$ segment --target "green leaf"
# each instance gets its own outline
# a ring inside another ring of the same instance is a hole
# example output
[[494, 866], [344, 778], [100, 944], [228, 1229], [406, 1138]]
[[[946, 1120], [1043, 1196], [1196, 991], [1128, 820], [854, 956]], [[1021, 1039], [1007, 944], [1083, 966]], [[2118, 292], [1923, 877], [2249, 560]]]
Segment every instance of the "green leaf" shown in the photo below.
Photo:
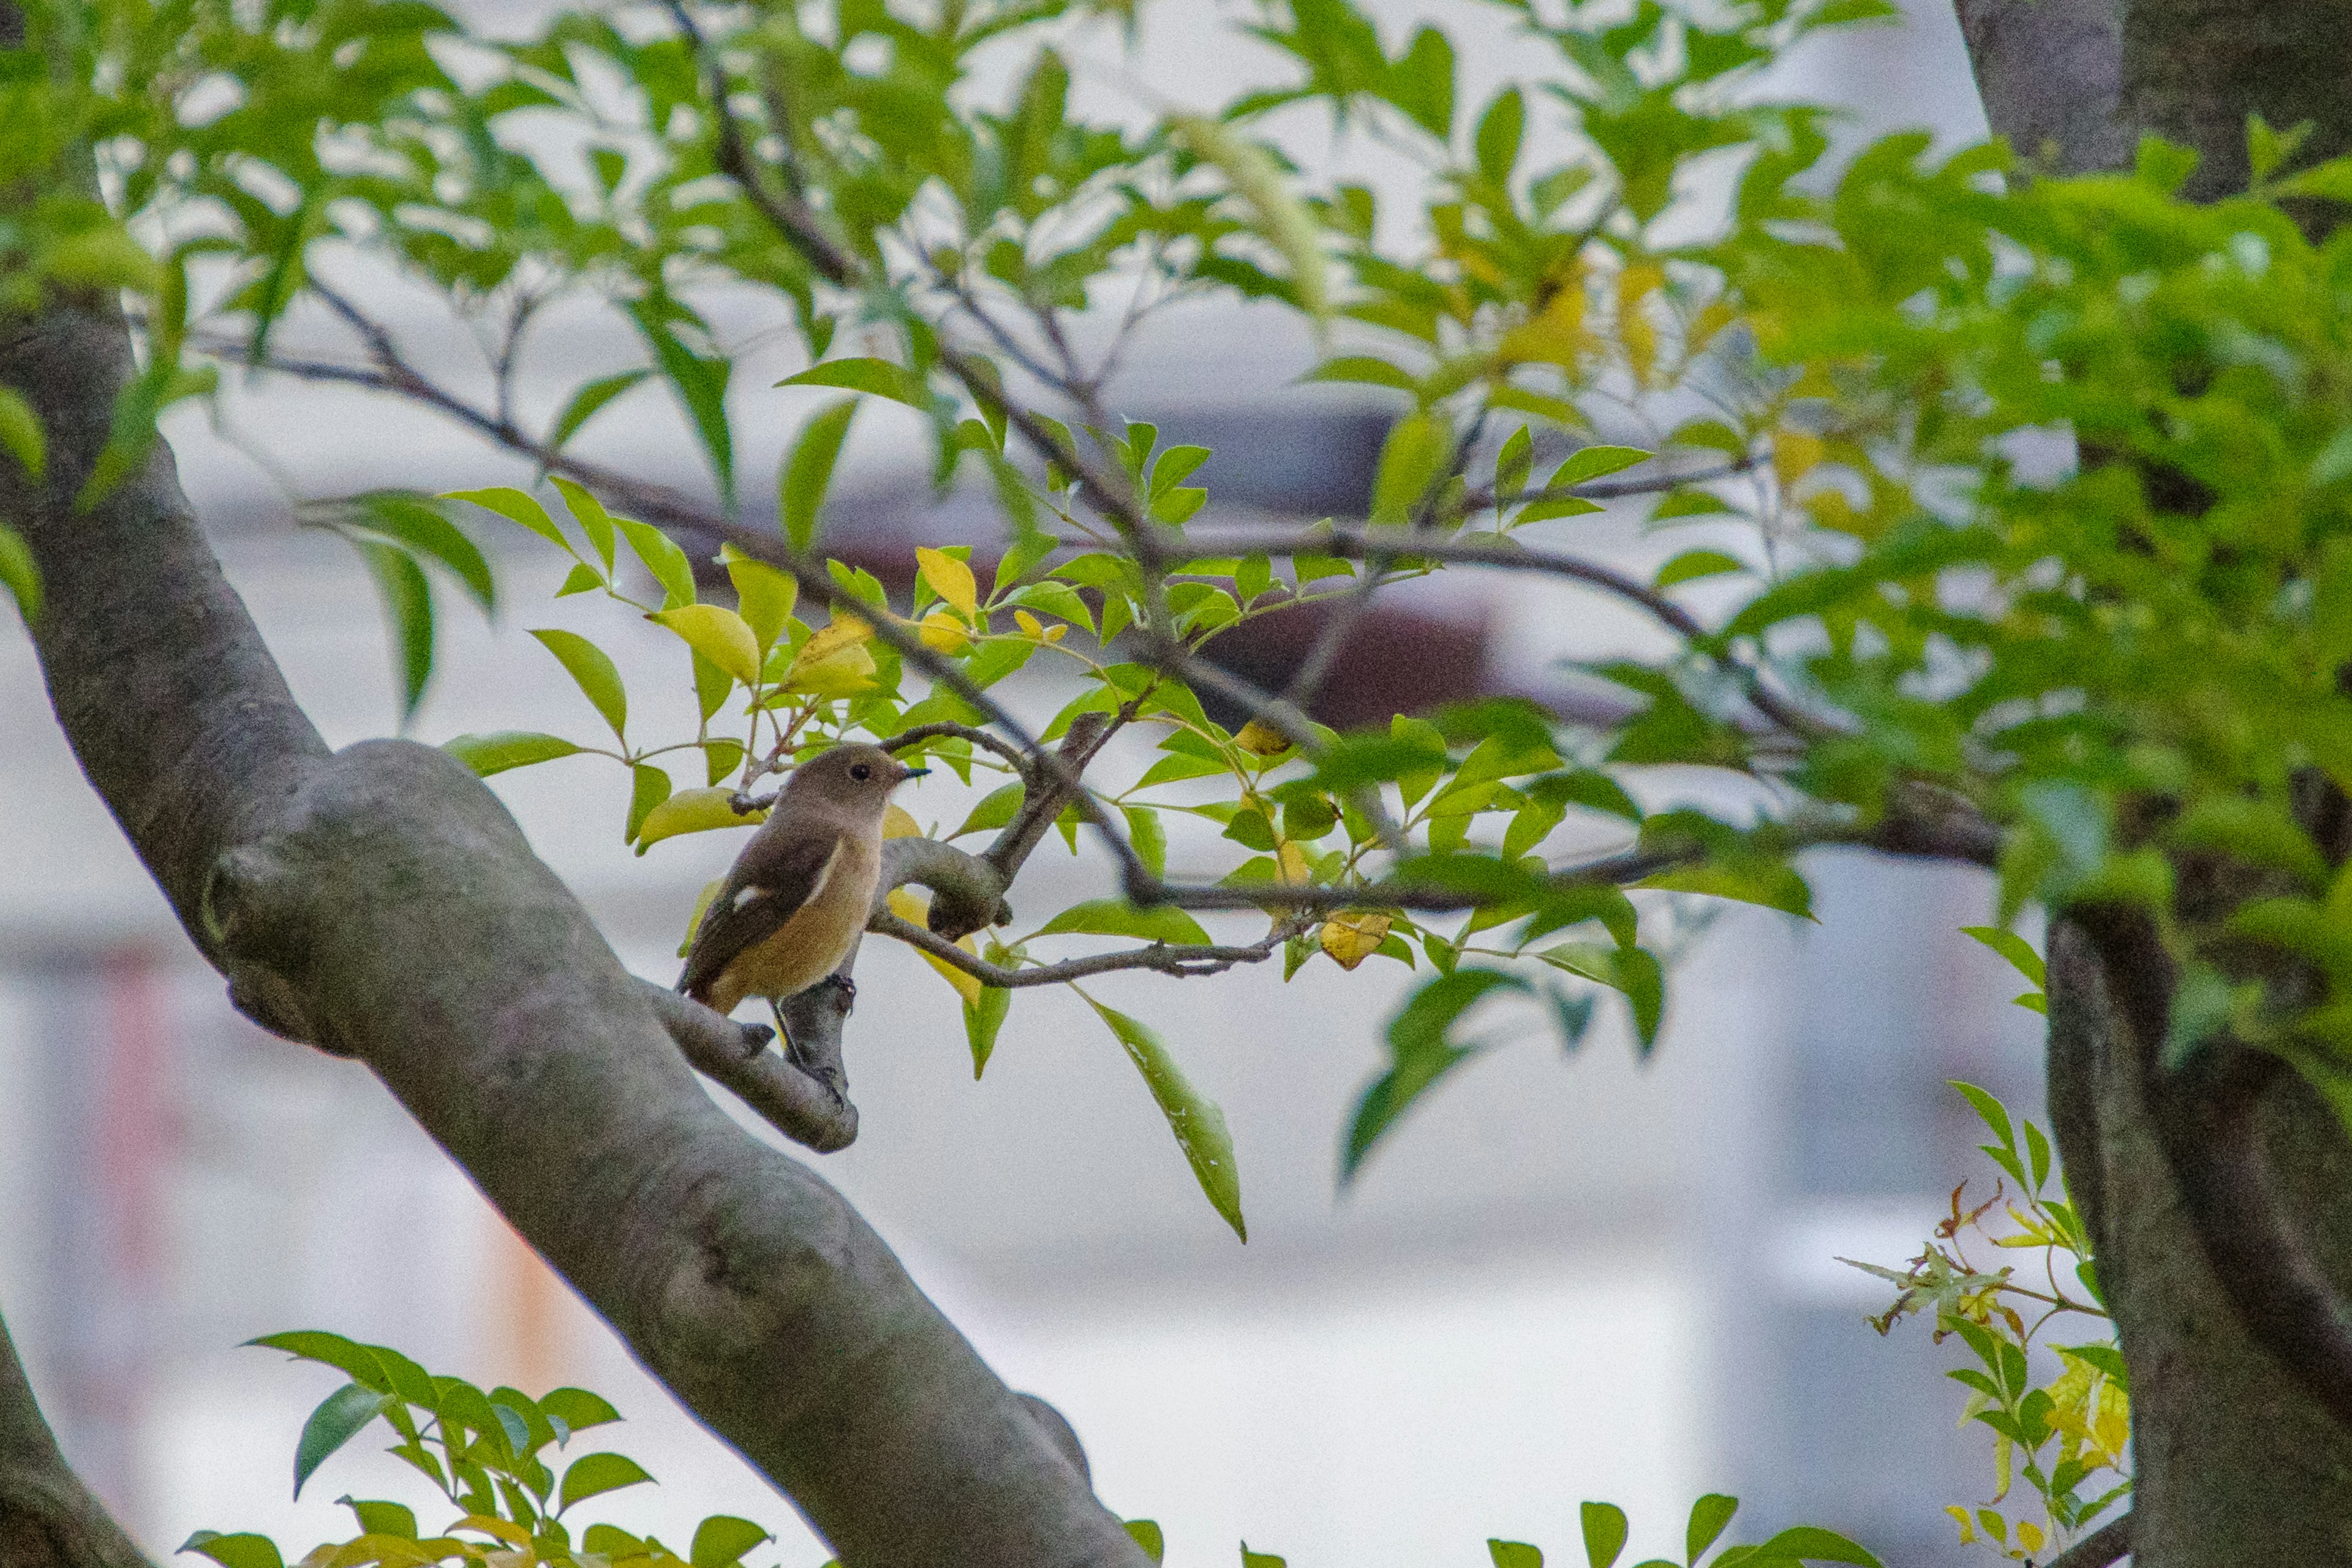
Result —
[[922, 377], [889, 361], [870, 357], [849, 357], [824, 361], [775, 384], [778, 387], [801, 386], [832, 387], [880, 396], [925, 412], [930, 410], [930, 394]]
[[4, 524], [0, 524], [0, 587], [7, 588], [17, 605], [20, 615], [28, 625], [38, 618], [43, 601], [38, 573], [29, 551], [20, 535]]
[[1164, 1557], [1165, 1544], [1163, 1532], [1155, 1521], [1147, 1520], [1124, 1521], [1124, 1528], [1149, 1559], [1155, 1563], [1162, 1563]]
[[972, 1058], [975, 1080], [979, 1080], [995, 1047], [998, 1035], [1008, 1013], [1012, 993], [1002, 987], [982, 985], [976, 998], [964, 1002], [963, 1014], [969, 1046]]
[[772, 1533], [747, 1520], [733, 1516], [715, 1515], [706, 1518], [696, 1530], [688, 1557], [693, 1568], [732, 1568], [748, 1550], [775, 1538]]
[[1486, 1542], [1493, 1568], [1543, 1568], [1543, 1553], [1531, 1544], [1490, 1539]]
[[1080, 994], [1114, 1033], [1144, 1079], [1209, 1201], [1245, 1244], [1247, 1237], [1240, 1199], [1238, 1173], [1229, 1131], [1220, 1108], [1192, 1087], [1155, 1034], [1138, 1021], [1100, 1004], [1081, 991]]
[[343, 1336], [322, 1331], [288, 1331], [246, 1342], [250, 1346], [278, 1349], [298, 1359], [326, 1365], [344, 1373], [351, 1380], [371, 1388], [388, 1391], [395, 1385], [387, 1378], [381, 1349], [355, 1342]]
[[0, 387], [0, 447], [5, 447], [31, 479], [37, 480], [44, 477], [46, 467], [46, 437], [42, 422], [28, 402], [13, 388]]
[[1392, 69], [1387, 96], [1433, 137], [1443, 141], [1451, 138], [1455, 98], [1455, 52], [1443, 31], [1430, 25], [1418, 28], [1408, 49]]
[[808, 422], [779, 476], [779, 514], [784, 533], [795, 549], [809, 549], [816, 536], [822, 509], [841, 449], [858, 406], [856, 399], [844, 399], [827, 405]]
[[1748, 570], [1746, 563], [1721, 550], [1696, 549], [1681, 552], [1662, 565], [1654, 580], [1654, 586], [1662, 590], [1687, 581]]
[[1386, 1034], [1392, 1065], [1369, 1086], [1360, 1098], [1342, 1147], [1339, 1179], [1343, 1185], [1352, 1181], [1371, 1149], [1404, 1111], [1443, 1076], [1474, 1054], [1475, 1047], [1455, 1044], [1450, 1037], [1454, 1026], [1476, 1004], [1496, 990], [1528, 991], [1526, 980], [1503, 971], [1471, 966], [1443, 974], [1422, 985], [1391, 1021]]
[[1606, 1502], [1584, 1501], [1580, 1510], [1582, 1538], [1590, 1568], [1611, 1568], [1622, 1551], [1628, 1535], [1627, 1519], [1622, 1509]]
[[1695, 866], [1656, 874], [1633, 885], [1643, 888], [1696, 893], [1762, 906], [1811, 921], [1809, 884], [1794, 868], [1782, 862], [1762, 861]]
[[1038, 936], [1070, 933], [1129, 936], [1178, 945], [1210, 945], [1210, 937], [1192, 915], [1171, 905], [1140, 910], [1119, 898], [1085, 901], [1062, 911], [1034, 933]]
[[352, 1382], [322, 1400], [307, 1420], [299, 1439], [294, 1460], [294, 1496], [298, 1500], [303, 1485], [319, 1466], [385, 1410], [392, 1396]]
[[273, 1541], [256, 1533], [224, 1534], [207, 1530], [195, 1531], [178, 1550], [182, 1552], [193, 1552], [209, 1558], [226, 1568], [284, 1568], [283, 1561]]
[[1554, 966], [1618, 990], [1627, 997], [1643, 1055], [1654, 1046], [1663, 1016], [1663, 972], [1655, 956], [1644, 949], [1633, 946], [1615, 947], [1570, 942], [1532, 955]]
[[634, 763], [632, 800], [625, 828], [625, 843], [639, 841], [647, 819], [655, 810], [668, 799], [675, 784], [664, 769], [648, 763]]
[[560, 451], [584, 424], [609, 404], [649, 377], [652, 372], [639, 368], [598, 379], [583, 385], [566, 405], [552, 426], [547, 442], [550, 450]]
[[[671, 631], [722, 674], [719, 700], [724, 702], [726, 677], [750, 687], [760, 679], [762, 652], [759, 637], [745, 618], [722, 606], [706, 604], [692, 604], [654, 613], [647, 618]], [[705, 719], [716, 710], [716, 703], [706, 705]]]
[[444, 514], [436, 500], [396, 491], [378, 491], [354, 498], [355, 515], [344, 526], [367, 529], [409, 550], [431, 557], [449, 571], [487, 613], [496, 609], [496, 589], [490, 567], [479, 548]]
[[1122, 807], [1122, 813], [1128, 826], [1130, 844], [1146, 868], [1154, 876], [1165, 876], [1167, 835], [1160, 811], [1148, 805], [1129, 805]]
[[1800, 1526], [1780, 1531], [1755, 1550], [1759, 1563], [1779, 1559], [1831, 1562], [1855, 1564], [1859, 1568], [1885, 1568], [1878, 1558], [1843, 1536], [1820, 1527]]
[[338, 1503], [351, 1509], [363, 1533], [386, 1535], [410, 1540], [418, 1538], [414, 1510], [400, 1503], [382, 1500], [361, 1500], [346, 1495], [337, 1500]]
[[1251, 1552], [1244, 1540], [1241, 1544], [1242, 1568], [1286, 1568], [1286, 1560], [1279, 1556]]
[[602, 1452], [583, 1457], [570, 1465], [562, 1477], [558, 1511], [563, 1511], [585, 1499], [654, 1479], [636, 1462], [616, 1453]]
[[619, 672], [611, 658], [585, 637], [565, 629], [531, 629], [530, 634], [555, 657], [618, 737], [625, 740], [628, 701]]
[[632, 519], [614, 517], [611, 520], [665, 591], [664, 609], [675, 609], [694, 604], [697, 598], [691, 564], [682, 549], [659, 529]]
[[551, 481], [559, 492], [609, 575], [615, 563], [615, 521], [593, 493], [574, 481], [561, 476], [551, 476]]
[[1997, 952], [2038, 987], [2046, 986], [2046, 969], [2044, 962], [2026, 940], [2013, 931], [1989, 926], [1961, 927], [1962, 932]]
[[723, 510], [733, 510], [734, 480], [731, 434], [725, 409], [725, 398], [733, 366], [725, 357], [698, 355], [689, 349], [651, 302], [641, 301], [627, 308], [652, 349], [659, 370], [678, 397], [712, 467]]
[[444, 743], [442, 749], [456, 757], [481, 778], [508, 770], [577, 754], [583, 751], [582, 747], [555, 736], [526, 731], [499, 731], [462, 734]]
[[1327, 360], [1302, 379], [1310, 382], [1325, 382], [1376, 385], [1411, 393], [1418, 391], [1419, 380], [1409, 373], [1385, 360], [1367, 355], [1342, 355]]
[[414, 718], [431, 676], [434, 659], [434, 622], [429, 585], [415, 559], [403, 550], [365, 539], [352, 539], [377, 585], [396, 643], [395, 672], [401, 689], [401, 721], [404, 728]]
[[593, 1393], [567, 1385], [551, 1391], [538, 1401], [541, 1412], [574, 1432], [620, 1420], [618, 1413], [611, 1404]]
[[507, 486], [488, 489], [446, 492], [437, 499], [469, 501], [516, 522], [563, 550], [568, 554], [576, 554], [558, 525], [536, 500], [518, 489]]
[[1482, 173], [1497, 186], [1507, 185], [1519, 156], [1525, 128], [1525, 105], [1522, 92], [1514, 86], [1496, 96], [1482, 117], [1475, 135], [1475, 155]]
[[1699, 1558], [1721, 1535], [1739, 1506], [1737, 1499], [1725, 1494], [1707, 1493], [1695, 1502], [1689, 1515], [1685, 1539], [1687, 1563], [1695, 1567]]
[[1561, 463], [1549, 479], [1547, 489], [1560, 489], [1586, 482], [1613, 474], [1650, 459], [1655, 455], [1652, 452], [1627, 447], [1594, 445], [1580, 447]]
[[1444, 472], [1453, 456], [1453, 435], [1449, 424], [1435, 416], [1419, 411], [1399, 421], [1389, 432], [1376, 474], [1370, 510], [1371, 522], [1396, 525], [1411, 522], [1427, 494]]

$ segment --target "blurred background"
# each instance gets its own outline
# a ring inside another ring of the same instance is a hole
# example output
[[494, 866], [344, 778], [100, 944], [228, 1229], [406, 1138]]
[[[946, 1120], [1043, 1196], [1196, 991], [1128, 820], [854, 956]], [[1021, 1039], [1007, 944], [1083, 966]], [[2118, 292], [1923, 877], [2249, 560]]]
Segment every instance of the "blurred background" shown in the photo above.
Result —
[[[1164, 1523], [1174, 1564], [1231, 1563], [1238, 1539], [1307, 1568], [1481, 1564], [1489, 1534], [1573, 1554], [1580, 1500], [1614, 1500], [1633, 1515], [1633, 1556], [1679, 1552], [1684, 1511], [1701, 1490], [1739, 1495], [1738, 1539], [1801, 1520], [1838, 1527], [1903, 1565], [1958, 1561], [1943, 1505], [1988, 1496], [1990, 1464], [1922, 1326], [1870, 1331], [1888, 1292], [1836, 1257], [1896, 1264], [1915, 1253], [1962, 1176], [1991, 1191], [1968, 1110], [1943, 1080], [1965, 1077], [2040, 1114], [2039, 1021], [2009, 1005], [2015, 976], [1957, 930], [1991, 916], [1987, 879], [1851, 854], [1814, 858], [1818, 924], [1741, 907], [1715, 920], [1674, 975], [1665, 1037], [1646, 1064], [1611, 1005], [1574, 1056], [1538, 1026], [1463, 1069], [1394, 1133], [1349, 1192], [1335, 1188], [1338, 1140], [1409, 974], [1390, 963], [1189, 982], [1121, 975], [1102, 996], [1154, 1025], [1234, 1128], [1252, 1240], [1243, 1247], [1206, 1205], [1124, 1052], [1075, 997], [1022, 992], [984, 1080], [973, 1081], [953, 992], [904, 949], [868, 944], [848, 1044], [861, 1141], [819, 1162], [1006, 1377], [1056, 1402], [1086, 1439], [1108, 1504]], [[646, 1378], [363, 1069], [265, 1037], [229, 1009], [56, 734], [26, 640], [9, 630], [0, 652], [0, 1302], [70, 1458], [159, 1559], [197, 1527], [271, 1531], [292, 1553], [348, 1527], [336, 1495], [411, 1497], [402, 1468], [358, 1443], [290, 1500], [291, 1451], [303, 1417], [337, 1379], [238, 1343], [276, 1329], [316, 1326], [388, 1344], [481, 1383], [595, 1387], [629, 1418], [612, 1436], [664, 1483], [611, 1498], [610, 1518], [682, 1543], [702, 1512], [737, 1511], [778, 1530], [782, 1568], [812, 1568], [826, 1555], [780, 1499]], [[338, 390], [242, 390], [221, 419], [170, 426], [190, 491], [299, 697], [333, 743], [386, 732], [395, 711], [389, 648], [370, 585], [344, 545], [295, 525], [288, 500], [394, 483], [430, 490], [530, 478], [444, 425]], [[1114, 391], [1124, 410], [1217, 450], [1202, 478], [1228, 518], [1360, 514], [1388, 409], [1291, 387], [1315, 348], [1285, 317], [1218, 307], [1160, 321]], [[1558, 660], [1642, 647], [1645, 628], [1594, 600], [1458, 572], [1380, 612], [1351, 642], [1327, 711], [1339, 722], [1486, 691], [1559, 692]], [[574, 626], [615, 652], [641, 713], [689, 701], [676, 641], [587, 596], [557, 601], [548, 552], [489, 530], [507, 600], [494, 624], [444, 596], [442, 663], [416, 737], [525, 726], [588, 737], [595, 718], [525, 626]], [[634, 968], [666, 982], [695, 892], [740, 845], [714, 834], [626, 851], [622, 771], [585, 757], [500, 777], [494, 784]], [[1955, 24], [1943, 0], [1919, 0], [1908, 20], [1810, 45], [1769, 86], [1852, 108], [1852, 138], [1921, 125], [1957, 143], [1984, 133]], [[913, 429], [868, 414], [856, 429], [827, 523], [832, 549], [903, 577], [913, 544], [990, 537], [987, 506], [928, 495]], [[1218, 100], [1274, 66], [1195, 5], [1162, 0], [1130, 58], [1108, 36], [1080, 41], [1077, 81], [1093, 104], [1138, 116]], [[677, 416], [648, 388], [591, 426], [584, 445], [657, 478], [698, 483]], [[1452, 5], [1469, 103], [1506, 75], [1541, 68], [1488, 8]], [[586, 321], [541, 339], [545, 407], [628, 345]], [[1106, 884], [1100, 867], [1048, 845], [1014, 894], [1027, 922]], [[815, 398], [739, 374], [756, 462], [772, 460]], [[425, 358], [457, 363], [465, 340], [383, 279], [374, 297]], [[1580, 521], [1581, 548], [1641, 565], [1681, 548], [1612, 515]], [[937, 775], [900, 796], [924, 824], [957, 825], [977, 794]], [[1045, 672], [1006, 689], [1024, 712], [1048, 715], [1070, 692]], [[1234, 647], [1237, 668], [1277, 668], [1296, 651], [1277, 637]], [[1302, 163], [1320, 157], [1319, 122], [1281, 121]], [[477, 4], [494, 26], [530, 9]], [[1213, 853], [1178, 836], [1173, 862]]]

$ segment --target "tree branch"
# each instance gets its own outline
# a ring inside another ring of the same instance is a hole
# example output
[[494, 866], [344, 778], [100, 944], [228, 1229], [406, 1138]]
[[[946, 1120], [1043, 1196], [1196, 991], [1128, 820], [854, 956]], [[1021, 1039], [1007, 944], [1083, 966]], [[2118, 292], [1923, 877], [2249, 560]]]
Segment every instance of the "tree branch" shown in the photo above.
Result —
[[131, 355], [120, 317], [58, 310], [12, 326], [0, 342], [0, 380], [30, 400], [49, 432], [47, 479], [0, 472], [0, 508], [26, 541], [47, 593], [34, 637], [58, 716], [82, 765], [238, 1004], [274, 1030], [365, 1061], [505, 1215], [701, 1419], [772, 1477], [851, 1565], [952, 1563], [1013, 1568], [1140, 1563], [1137, 1549], [1035, 1421], [908, 1279], [887, 1247], [826, 1183], [739, 1130], [699, 1088], [646, 996], [489, 791], [446, 753], [402, 742], [370, 742], [331, 756], [299, 710], [187, 510], [166, 448], [90, 510], [74, 500], [108, 435]]
[[2050, 1560], [2042, 1568], [2105, 1568], [2132, 1552], [2133, 1515], [2126, 1513], [2109, 1522]]
[[66, 1462], [37, 1405], [4, 1321], [0, 1323], [0, 1568], [153, 1568]]

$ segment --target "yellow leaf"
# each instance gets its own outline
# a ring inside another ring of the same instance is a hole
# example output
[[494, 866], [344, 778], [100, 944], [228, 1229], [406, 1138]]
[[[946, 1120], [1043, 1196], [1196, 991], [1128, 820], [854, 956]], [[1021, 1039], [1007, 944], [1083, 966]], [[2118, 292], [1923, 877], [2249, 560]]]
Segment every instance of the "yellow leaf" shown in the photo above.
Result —
[[730, 545], [722, 546], [722, 558], [738, 595], [740, 614], [753, 631], [762, 654], [777, 642], [796, 605], [799, 584], [792, 575], [745, 554]]
[[1647, 298], [1664, 285], [1664, 274], [1655, 264], [1643, 263], [1626, 267], [1619, 277], [1617, 291], [1617, 331], [1636, 382], [1645, 387], [1651, 385], [1656, 360], [1658, 337], [1657, 326], [1646, 308]]
[[710, 903], [724, 885], [724, 878], [708, 882], [700, 891], [694, 905], [684, 937], [677, 951], [677, 956], [683, 958], [688, 954], [701, 921]]
[[1716, 337], [1719, 332], [1738, 320], [1738, 310], [1728, 300], [1719, 299], [1711, 302], [1699, 312], [1685, 333], [1685, 352], [1689, 354], [1696, 354]]
[[764, 810], [738, 815], [731, 803], [734, 792], [725, 788], [689, 788], [676, 792], [648, 812], [641, 825], [636, 840], [640, 853], [651, 844], [671, 837], [721, 828], [755, 826], [766, 818]]
[[968, 563], [932, 547], [919, 547], [916, 552], [920, 578], [943, 600], [969, 620], [976, 619], [979, 613], [975, 576]]
[[1556, 290], [1542, 310], [1505, 332], [1496, 348], [1500, 358], [1508, 362], [1547, 363], [1574, 368], [1593, 346], [1591, 338], [1584, 326], [1586, 301], [1581, 278]]
[[1048, 646], [1056, 644], [1066, 637], [1069, 629], [1067, 624], [1056, 622], [1048, 626], [1045, 632], [1044, 640]]
[[1024, 608], [1015, 608], [1013, 614], [1015, 621], [1023, 634], [1034, 639], [1044, 640], [1044, 626], [1037, 617]]
[[2038, 1556], [2044, 1542], [2044, 1532], [2031, 1521], [2020, 1521], [2016, 1527], [2016, 1537], [2029, 1557]]
[[2012, 1482], [2013, 1446], [2012, 1440], [2004, 1435], [1996, 1433], [1994, 1442], [1995, 1453], [1996, 1491], [1992, 1501], [1999, 1502], [2005, 1497]]
[[1287, 736], [1259, 720], [1251, 719], [1234, 737], [1236, 744], [1245, 751], [1258, 756], [1271, 757], [1279, 755], [1292, 748], [1293, 742]]
[[950, 654], [961, 651], [971, 641], [965, 624], [949, 611], [934, 610], [918, 626], [918, 635], [924, 645], [938, 652]]
[[1973, 1521], [1966, 1510], [1958, 1505], [1946, 1505], [1946, 1511], [1958, 1521], [1961, 1532], [1960, 1543], [1964, 1545], [1975, 1543], [1977, 1536]]
[[[918, 950], [921, 956], [945, 977], [969, 1005], [977, 1005], [983, 987], [979, 980], [930, 953]], [[929, 898], [904, 887], [891, 891], [887, 897], [887, 904], [893, 913], [915, 925], [923, 926], [928, 914]], [[977, 950], [971, 938], [968, 936], [957, 942], [959, 947], [976, 955]]]
[[717, 605], [697, 604], [655, 613], [648, 617], [672, 631], [718, 668], [746, 687], [757, 683], [761, 656], [761, 640], [743, 617]]
[[866, 641], [874, 635], [872, 626], [854, 614], [836, 610], [828, 625], [817, 630], [797, 653], [796, 664], [814, 664], [825, 659], [842, 648]]
[[1772, 456], [1775, 471], [1782, 486], [1791, 485], [1821, 463], [1824, 455], [1824, 444], [1819, 437], [1800, 432], [1782, 430], [1774, 436]]
[[788, 673], [787, 684], [792, 690], [827, 699], [852, 696], [871, 689], [877, 666], [870, 652], [859, 642], [838, 647], [822, 658], [811, 660], [804, 650]]
[[884, 839], [924, 837], [923, 830], [910, 813], [894, 802], [886, 805], [882, 834]]
[[1277, 858], [1281, 879], [1286, 883], [1297, 885], [1307, 883], [1310, 879], [1310, 868], [1305, 852], [1297, 843], [1286, 840], [1278, 844]]
[[1373, 913], [1357, 914], [1341, 913], [1332, 916], [1322, 928], [1318, 941], [1324, 952], [1349, 972], [1377, 951], [1385, 940], [1392, 925], [1392, 916]]
[[530, 1535], [519, 1526], [503, 1519], [469, 1513], [450, 1526], [449, 1531], [470, 1530], [525, 1547], [530, 1543]]

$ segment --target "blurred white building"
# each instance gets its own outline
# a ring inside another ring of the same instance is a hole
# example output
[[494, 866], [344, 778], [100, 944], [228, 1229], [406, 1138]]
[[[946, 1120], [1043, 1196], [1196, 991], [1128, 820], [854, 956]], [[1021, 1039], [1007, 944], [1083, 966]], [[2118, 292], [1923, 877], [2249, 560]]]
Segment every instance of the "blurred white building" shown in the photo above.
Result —
[[[862, 1139], [820, 1164], [1007, 1377], [1055, 1401], [1085, 1436], [1109, 1506], [1166, 1525], [1174, 1564], [1231, 1563], [1238, 1539], [1307, 1568], [1477, 1564], [1492, 1534], [1574, 1557], [1580, 1500], [1612, 1499], [1633, 1513], [1634, 1555], [1678, 1553], [1684, 1510], [1705, 1489], [1747, 1497], [1746, 1535], [1802, 1518], [1843, 1528], [1904, 1564], [1954, 1559], [1941, 1503], [1979, 1500], [1988, 1468], [1922, 1331], [1880, 1342], [1861, 1322], [1883, 1294], [1834, 1255], [1895, 1261], [1916, 1250], [1953, 1183], [1977, 1170], [1965, 1109], [1939, 1080], [1960, 1075], [2029, 1106], [2038, 1100], [2038, 1033], [1999, 963], [1956, 932], [1990, 912], [1983, 879], [1851, 856], [1816, 861], [1819, 926], [1744, 909], [1722, 917], [1674, 979], [1666, 1038], [1645, 1066], [1613, 1013], [1570, 1059], [1541, 1026], [1463, 1069], [1395, 1132], [1349, 1193], [1335, 1191], [1336, 1145], [1406, 973], [1388, 963], [1192, 982], [1117, 976], [1099, 994], [1154, 1025], [1233, 1125], [1252, 1238], [1244, 1249], [1208, 1208], [1125, 1055], [1076, 998], [1023, 992], [984, 1080], [973, 1081], [952, 993], [909, 952], [869, 943], [848, 1045]], [[234, 1015], [75, 768], [52, 723], [27, 644], [11, 629], [0, 642], [0, 1302], [74, 1460], [159, 1558], [197, 1527], [266, 1530], [297, 1552], [344, 1526], [337, 1494], [410, 1496], [401, 1468], [358, 1444], [289, 1501], [294, 1435], [333, 1378], [237, 1343], [277, 1329], [318, 1326], [386, 1343], [486, 1384], [585, 1384], [614, 1397], [631, 1421], [615, 1437], [664, 1483], [613, 1499], [612, 1517], [682, 1539], [703, 1511], [740, 1512], [779, 1529], [783, 1568], [813, 1568], [824, 1555], [776, 1495], [654, 1386], [362, 1069], [268, 1037]], [[172, 426], [190, 489], [299, 698], [335, 744], [384, 731], [394, 710], [385, 638], [367, 582], [341, 543], [292, 528], [265, 468], [194, 418]], [[1273, 499], [1362, 484], [1364, 414], [1344, 406], [1260, 417], [1308, 351], [1276, 321], [1206, 318], [1154, 339], [1129, 383], [1133, 403], [1216, 434], [1234, 487]], [[445, 603], [443, 664], [416, 734], [538, 726], [587, 736], [595, 718], [523, 627], [575, 625], [616, 651], [640, 711], [687, 701], [675, 642], [584, 597], [555, 601], [547, 555], [507, 539], [499, 624]], [[620, 770], [579, 758], [500, 777], [494, 784], [634, 968], [665, 981], [693, 894], [740, 842], [719, 834], [625, 851]], [[232, 433], [314, 494], [528, 479], [440, 425], [313, 387], [239, 398]], [[1539, 686], [1555, 659], [1633, 646], [1643, 628], [1594, 601], [1459, 577], [1422, 605], [1450, 658], [1506, 687]], [[1795, 89], [1854, 103], [1866, 128], [1927, 121], [1959, 138], [1982, 130], [1954, 28], [1944, 13], [1816, 49]], [[1142, 66], [1080, 69], [1087, 91], [1127, 92], [1135, 73], [1203, 103], [1242, 66], [1168, 8]], [[869, 541], [903, 549], [954, 518], [897, 516], [887, 421], [865, 424], [842, 499]], [[593, 429], [612, 454], [687, 480], [686, 445], [650, 394]], [[1033, 921], [1102, 875], [1049, 844], [1014, 897]], [[924, 822], [959, 823], [974, 793], [936, 775], [902, 798]], [[1667, 551], [1598, 519], [1594, 542], [1639, 563]], [[1482, 10], [1468, 79], [1512, 66]], [[1042, 679], [1008, 689], [1038, 716], [1066, 696]]]

